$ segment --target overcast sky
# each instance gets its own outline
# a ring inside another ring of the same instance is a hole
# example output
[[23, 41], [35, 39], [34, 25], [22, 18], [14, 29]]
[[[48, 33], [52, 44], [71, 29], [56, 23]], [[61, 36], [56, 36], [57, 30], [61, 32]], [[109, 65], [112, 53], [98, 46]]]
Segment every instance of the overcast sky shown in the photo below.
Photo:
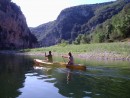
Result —
[[13, 0], [11, 1], [15, 3], [19, 6], [20, 6], [21, 9], [26, 18], [27, 23], [29, 27], [35, 27], [44, 23], [48, 23], [47, 22], [55, 20], [60, 13], [61, 11], [62, 10], [68, 7], [84, 4], [93, 4], [98, 3], [112, 1], [116, 1], [114, 0]]

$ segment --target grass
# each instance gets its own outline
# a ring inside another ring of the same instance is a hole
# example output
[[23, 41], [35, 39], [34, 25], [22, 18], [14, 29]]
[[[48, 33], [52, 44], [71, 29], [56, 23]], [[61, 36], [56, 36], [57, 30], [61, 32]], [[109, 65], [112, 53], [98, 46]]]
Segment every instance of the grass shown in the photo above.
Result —
[[50, 51], [60, 53], [66, 53], [70, 52], [79, 54], [80, 53], [90, 53], [92, 52], [97, 53], [101, 53], [106, 52], [118, 54], [125, 55], [129, 55], [130, 53], [130, 42], [117, 42], [115, 43], [102, 43], [90, 44], [74, 45], [73, 44], [71, 45], [62, 46], [58, 45], [47, 47], [38, 48], [30, 49], [26, 49], [23, 51], [28, 52], [45, 52]]
[[[68, 52], [72, 52], [74, 54], [78, 54], [82, 55], [91, 54], [89, 55], [93, 54], [95, 56], [100, 58], [100, 55], [97, 55], [98, 53], [102, 55], [102, 54], [108, 52], [106, 53], [111, 53], [107, 55], [106, 56], [112, 60], [112, 61], [108, 61], [107, 65], [106, 63], [106, 59], [103, 63], [102, 60], [99, 60], [97, 61], [92, 58], [88, 59], [88, 61], [86, 61], [87, 60], [85, 56], [85, 59], [83, 59], [75, 58], [76, 63], [79, 63], [84, 64], [88, 66], [100, 66], [110, 68], [116, 68], [129, 69], [129, 62], [120, 62], [120, 60], [124, 60], [125, 59], [120, 59], [118, 63], [117, 61], [117, 64], [113, 63], [113, 61], [114, 60], [110, 58], [114, 58], [112, 57], [117, 56], [120, 58], [123, 57], [125, 58], [130, 57], [130, 42], [116, 42], [114, 43], [100, 43], [90, 44], [74, 45], [68, 45], [64, 46], [58, 45], [47, 47], [39, 48], [29, 49], [25, 49], [24, 52], [37, 53], [35, 54], [40, 53], [42, 53], [50, 51], [63, 54], [67, 54]], [[61, 61], [63, 61], [63, 59], [59, 56]], [[81, 60], [85, 60], [85, 61], [79, 61]], [[57, 61], [56, 58], [55, 60]]]

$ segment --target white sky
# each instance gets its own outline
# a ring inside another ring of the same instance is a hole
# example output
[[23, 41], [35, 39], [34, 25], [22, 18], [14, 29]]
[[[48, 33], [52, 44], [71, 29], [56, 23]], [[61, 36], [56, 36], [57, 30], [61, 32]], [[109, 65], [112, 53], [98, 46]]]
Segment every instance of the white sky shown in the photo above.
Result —
[[29, 27], [35, 27], [44, 23], [48, 23], [47, 22], [55, 20], [59, 14], [60, 14], [61, 10], [65, 9], [65, 8], [77, 5], [86, 4], [93, 4], [103, 2], [114, 1], [116, 0], [13, 0], [11, 1], [15, 3], [19, 6], [20, 6], [21, 9], [26, 18], [27, 23]]

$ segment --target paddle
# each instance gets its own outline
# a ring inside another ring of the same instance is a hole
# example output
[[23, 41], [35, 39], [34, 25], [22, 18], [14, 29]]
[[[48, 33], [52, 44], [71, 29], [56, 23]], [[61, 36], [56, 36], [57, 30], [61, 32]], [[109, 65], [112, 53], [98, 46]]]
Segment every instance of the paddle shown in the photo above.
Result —
[[64, 57], [62, 56], [64, 62], [66, 63]]
[[48, 59], [45, 51], [45, 61], [48, 61]]
[[63, 56], [62, 56], [64, 62], [65, 62], [66, 67], [67, 69], [68, 65], [65, 60]]

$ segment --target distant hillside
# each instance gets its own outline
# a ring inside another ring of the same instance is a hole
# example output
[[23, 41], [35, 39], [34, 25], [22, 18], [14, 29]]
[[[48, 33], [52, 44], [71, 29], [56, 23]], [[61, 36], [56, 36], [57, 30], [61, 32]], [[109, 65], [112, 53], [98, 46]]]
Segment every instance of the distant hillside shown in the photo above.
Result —
[[118, 0], [114, 2], [103, 3], [97, 4], [86, 5], [76, 6], [64, 9], [65, 10], [62, 10], [60, 14], [55, 21], [50, 22], [39, 26], [35, 28], [30, 28], [31, 32], [37, 37], [39, 44], [39, 46], [48, 46], [56, 44], [60, 42], [61, 42], [62, 39], [69, 41], [71, 44], [71, 42], [76, 40], [79, 34], [89, 34], [93, 32], [98, 25], [103, 23], [107, 20], [112, 18], [115, 15], [121, 12], [123, 8], [130, 0]]
[[121, 12], [114, 16], [110, 19], [107, 20], [103, 23], [97, 26], [91, 33], [92, 34], [90, 34], [86, 36], [85, 34], [86, 37], [91, 35], [91, 41], [94, 42], [111, 42], [118, 41], [122, 41], [127, 38], [130, 38], [130, 3], [129, 3], [125, 5]]
[[26, 23], [26, 20], [22, 12], [21, 13], [21, 9], [14, 3], [10, 1], [12, 0], [0, 0], [0, 50], [3, 49], [15, 49], [28, 48], [35, 47], [37, 43], [37, 40], [35, 36], [31, 34], [31, 33]]
[[102, 24], [98, 24], [96, 27], [96, 28], [93, 29], [89, 32], [87, 32], [83, 34], [79, 34], [78, 36], [73, 43], [76, 44], [89, 43], [93, 43], [93, 42], [95, 43], [110, 42], [124, 41], [130, 39], [130, 1], [129, 1], [118, 14], [114, 15], [112, 18], [108, 19], [104, 22]]

